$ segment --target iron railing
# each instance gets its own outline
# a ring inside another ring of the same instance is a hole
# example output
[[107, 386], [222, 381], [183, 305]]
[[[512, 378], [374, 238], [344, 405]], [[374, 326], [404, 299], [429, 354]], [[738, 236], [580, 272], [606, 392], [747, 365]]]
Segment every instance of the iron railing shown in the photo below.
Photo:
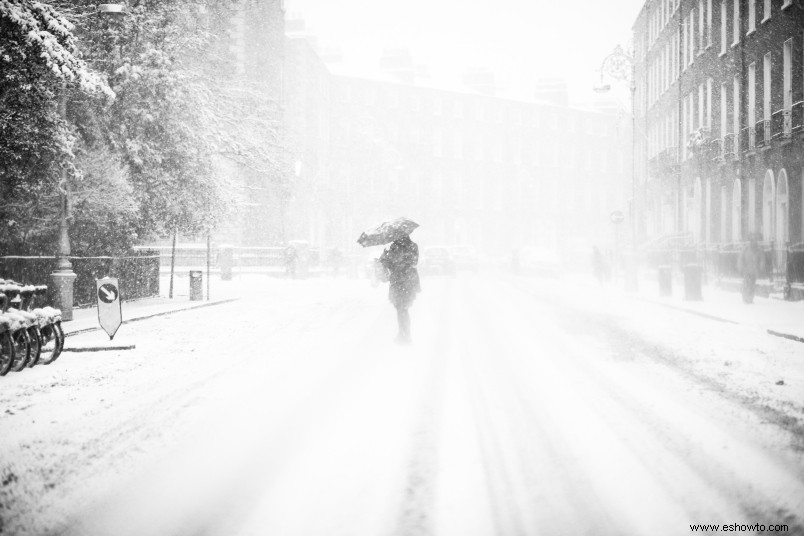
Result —
[[752, 152], [756, 147], [756, 130], [754, 126], [752, 126], [745, 129], [748, 135], [746, 136], [748, 145], [747, 150]]
[[772, 113], [771, 120], [771, 139], [777, 139], [781, 137], [783, 133], [784, 123], [784, 110], [778, 110]]
[[803, 130], [804, 130], [804, 101], [800, 101], [793, 104], [791, 112], [791, 130], [794, 134]]
[[737, 154], [737, 147], [738, 139], [737, 135], [733, 133], [729, 133], [724, 136], [722, 150], [722, 155], [724, 160], [727, 160], [735, 158]]
[[782, 136], [785, 138], [790, 138], [792, 135], [792, 109], [785, 109], [782, 114], [783, 120], [783, 127]]
[[711, 152], [713, 156], [713, 160], [718, 161], [722, 161], [723, 157], [723, 151], [724, 147], [723, 140], [719, 139], [714, 139], [710, 141], [711, 148]]
[[771, 136], [771, 121], [762, 119], [756, 122], [755, 126], [756, 142], [757, 147], [766, 146], [770, 144]]

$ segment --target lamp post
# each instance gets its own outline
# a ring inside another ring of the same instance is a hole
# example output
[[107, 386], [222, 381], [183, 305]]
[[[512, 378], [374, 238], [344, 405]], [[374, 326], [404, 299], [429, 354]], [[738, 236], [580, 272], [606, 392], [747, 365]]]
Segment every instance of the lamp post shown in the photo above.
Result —
[[617, 45], [612, 53], [608, 54], [602, 61], [600, 71], [600, 83], [592, 89], [598, 93], [605, 93], [611, 90], [611, 85], [604, 83], [604, 74], [620, 82], [628, 82], [630, 94], [631, 120], [631, 199], [629, 208], [632, 252], [625, 279], [626, 290], [635, 291], [637, 287], [636, 260], [637, 242], [637, 208], [636, 145], [636, 110], [635, 97], [636, 87], [634, 58], [623, 50], [621, 46]]
[[[70, 204], [70, 191], [66, 165], [62, 165], [58, 187], [59, 193], [59, 237], [55, 271], [50, 274], [50, 298], [55, 307], [61, 310], [63, 321], [73, 320], [73, 307], [74, 285], [76, 277], [70, 260], [71, 248], [69, 233]], [[120, 16], [125, 14], [125, 8], [123, 4], [102, 4], [98, 6], [97, 13], [103, 16]], [[66, 108], [67, 104], [67, 82], [63, 80], [58, 104], [59, 114], [63, 121], [67, 122]]]

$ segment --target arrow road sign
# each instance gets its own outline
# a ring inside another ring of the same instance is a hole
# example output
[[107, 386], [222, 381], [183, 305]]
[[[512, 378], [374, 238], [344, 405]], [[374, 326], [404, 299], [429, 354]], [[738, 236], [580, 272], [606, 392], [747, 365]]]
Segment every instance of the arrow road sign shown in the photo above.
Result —
[[98, 305], [98, 315], [99, 323], [102, 328], [109, 336], [111, 340], [122, 323], [122, 314], [118, 282], [118, 278], [109, 278], [105, 278], [96, 280]]
[[109, 283], [105, 283], [99, 287], [98, 292], [98, 298], [103, 302], [109, 304], [113, 303], [118, 297], [118, 291], [117, 286]]
[[623, 212], [619, 210], [616, 210], [610, 213], [610, 221], [615, 224], [618, 224], [623, 222], [625, 217]]

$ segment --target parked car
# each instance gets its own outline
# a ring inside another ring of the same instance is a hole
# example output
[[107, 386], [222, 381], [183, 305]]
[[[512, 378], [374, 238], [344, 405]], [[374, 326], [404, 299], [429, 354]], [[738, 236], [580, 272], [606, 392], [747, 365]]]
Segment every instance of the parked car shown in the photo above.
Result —
[[456, 271], [455, 261], [452, 253], [449, 247], [445, 246], [428, 246], [422, 250], [419, 263], [419, 270], [422, 275], [454, 275]]
[[479, 268], [479, 258], [475, 249], [470, 246], [450, 246], [456, 271], [460, 272], [462, 271], [477, 272]]

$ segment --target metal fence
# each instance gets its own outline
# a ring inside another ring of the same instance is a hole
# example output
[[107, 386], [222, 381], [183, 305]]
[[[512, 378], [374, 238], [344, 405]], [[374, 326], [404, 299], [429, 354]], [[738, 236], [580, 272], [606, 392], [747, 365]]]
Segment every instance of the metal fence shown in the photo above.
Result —
[[[227, 246], [231, 250], [232, 268], [236, 271], [281, 271], [286, 267], [288, 260], [288, 248], [284, 246], [263, 247]], [[206, 267], [208, 251], [205, 245], [176, 245], [174, 267], [178, 269]], [[339, 257], [334, 249], [329, 249], [310, 247], [299, 250], [303, 252], [307, 266], [312, 269], [331, 267], [335, 262], [343, 262], [343, 254]], [[171, 268], [172, 246], [148, 246], [148, 250], [152, 250], [158, 255], [160, 267], [164, 270]], [[221, 252], [223, 248], [214, 245], [209, 251], [210, 267], [215, 270], [221, 269]]]
[[[70, 257], [76, 277], [74, 285], [74, 306], [94, 304], [96, 300], [96, 287], [95, 280], [105, 277], [118, 277], [120, 284], [120, 296], [122, 301], [159, 295], [159, 256], [152, 250], [141, 250], [129, 256], [117, 257]], [[0, 258], [0, 278], [11, 279], [25, 284], [50, 285], [50, 275], [55, 269], [56, 257], [5, 256]]]

